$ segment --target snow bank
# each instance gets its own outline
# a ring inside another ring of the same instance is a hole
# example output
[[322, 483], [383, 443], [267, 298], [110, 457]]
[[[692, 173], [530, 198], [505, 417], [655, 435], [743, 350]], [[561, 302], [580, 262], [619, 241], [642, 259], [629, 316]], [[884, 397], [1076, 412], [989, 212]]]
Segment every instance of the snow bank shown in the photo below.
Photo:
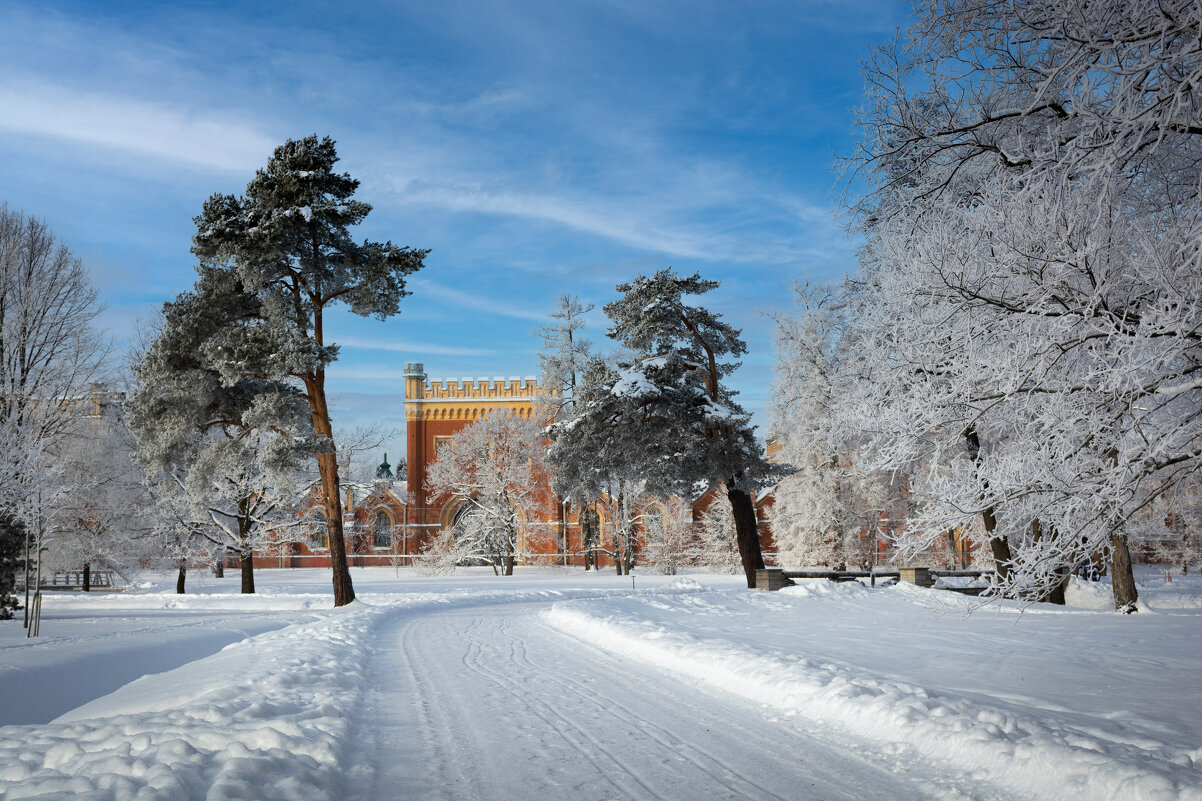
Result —
[[95, 801], [192, 798], [221, 799], [339, 799], [339, 749], [359, 694], [355, 665], [364, 663], [370, 633], [382, 610], [357, 604], [329, 613], [322, 620], [264, 634], [233, 644], [219, 653], [167, 673], [144, 677], [114, 694], [84, 705], [47, 726], [11, 726], [0, 729], [0, 799], [83, 796]]
[[[778, 642], [780, 626], [805, 630], [812, 615], [822, 614], [821, 603], [832, 598], [864, 615], [873, 615], [873, 598], [889, 597], [894, 604], [938, 602], [952, 604], [958, 596], [905, 587], [871, 591], [863, 587], [823, 582], [803, 585], [778, 593], [714, 592], [683, 596], [653, 596], [556, 604], [545, 616], [552, 625], [589, 643], [770, 707], [775, 715], [799, 716], [820, 725], [838, 727], [881, 745], [887, 755], [904, 749], [1027, 798], [1183, 801], [1202, 799], [1202, 748], [1181, 746], [1143, 736], [1114, 736], [1112, 731], [1071, 724], [1072, 718], [1029, 707], [1015, 707], [910, 683], [889, 675], [888, 656], [870, 656], [876, 642], [863, 642], [864, 657], [875, 669], [817, 660], [796, 652], [807, 650], [802, 636], [797, 651], [762, 646], [757, 640]], [[927, 639], [915, 641], [911, 646], [935, 654], [949, 650], [933, 625]]]
[[[341, 609], [314, 611], [307, 594], [251, 596], [124, 596], [123, 609], [159, 609], [171, 615], [177, 608], [214, 611], [213, 628], [227, 625], [229, 609], [286, 608], [304, 612], [306, 621], [243, 639], [214, 654], [163, 673], [147, 675], [58, 717], [51, 724], [0, 726], [0, 801], [84, 797], [91, 801], [146, 801], [179, 799], [283, 801], [341, 799], [347, 796], [344, 775], [352, 755], [345, 753], [369, 678], [364, 675], [380, 626], [396, 617], [456, 606], [602, 597], [627, 590], [616, 586], [506, 589], [495, 584], [487, 589], [474, 585], [358, 601]], [[107, 599], [71, 599], [62, 606], [106, 609], [118, 602]]]

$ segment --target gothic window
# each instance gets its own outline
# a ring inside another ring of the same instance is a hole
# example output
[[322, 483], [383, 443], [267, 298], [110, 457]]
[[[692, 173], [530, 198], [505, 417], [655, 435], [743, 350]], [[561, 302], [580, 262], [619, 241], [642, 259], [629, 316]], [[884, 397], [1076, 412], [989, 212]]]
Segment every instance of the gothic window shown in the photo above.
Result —
[[392, 522], [387, 512], [380, 510], [375, 515], [372, 528], [372, 548], [391, 548], [391, 532]]

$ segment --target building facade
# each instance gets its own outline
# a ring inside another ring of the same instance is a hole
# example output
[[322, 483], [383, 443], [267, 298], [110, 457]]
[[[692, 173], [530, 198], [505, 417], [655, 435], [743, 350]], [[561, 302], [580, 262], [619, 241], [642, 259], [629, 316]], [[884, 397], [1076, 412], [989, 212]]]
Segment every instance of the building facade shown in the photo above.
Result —
[[[429, 380], [421, 363], [408, 363], [405, 368], [406, 481], [392, 481], [384, 464], [371, 488], [345, 490], [343, 523], [351, 565], [410, 565], [439, 534], [452, 526], [465, 506], [463, 499], [432, 494], [426, 486], [427, 469], [435, 461], [440, 448], [458, 432], [492, 412], [503, 411], [529, 420], [536, 416], [543, 391], [534, 377]], [[519, 562], [614, 568], [614, 560], [604, 545], [612, 535], [612, 513], [606, 497], [584, 510], [556, 496], [547, 485], [523, 512], [524, 534], [519, 545]], [[330, 564], [324, 541], [284, 544], [256, 559], [256, 566], [324, 566]], [[711, 503], [726, 503], [720, 492], [713, 490], [687, 502], [695, 522], [701, 520]], [[760, 522], [767, 550], [771, 551], [771, 539], [765, 519]], [[589, 544], [600, 545], [588, 556]]]

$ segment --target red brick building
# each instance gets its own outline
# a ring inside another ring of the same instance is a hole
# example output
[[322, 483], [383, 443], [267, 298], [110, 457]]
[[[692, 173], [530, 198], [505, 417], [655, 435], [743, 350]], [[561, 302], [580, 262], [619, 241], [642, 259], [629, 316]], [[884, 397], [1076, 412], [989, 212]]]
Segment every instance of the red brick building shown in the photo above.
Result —
[[[405, 370], [406, 485], [383, 479], [360, 497], [348, 490], [344, 499], [345, 531], [351, 565], [408, 565], [439, 532], [453, 524], [463, 504], [460, 498], [432, 497], [425, 488], [426, 472], [441, 444], [468, 425], [493, 411], [502, 410], [528, 418], [534, 416], [541, 391], [534, 377], [428, 380], [421, 363], [408, 363]], [[532, 508], [524, 510], [528, 536], [519, 544], [520, 562], [584, 565], [580, 510], [556, 497], [547, 486]], [[257, 566], [324, 566], [330, 563], [321, 541], [282, 545], [255, 561]], [[712, 490], [692, 502], [694, 521], [715, 501], [726, 502]], [[612, 516], [606, 498], [597, 503], [600, 530], [607, 533]], [[771, 550], [770, 534], [763, 523], [765, 550]], [[601, 556], [598, 566], [613, 565], [612, 560]]]

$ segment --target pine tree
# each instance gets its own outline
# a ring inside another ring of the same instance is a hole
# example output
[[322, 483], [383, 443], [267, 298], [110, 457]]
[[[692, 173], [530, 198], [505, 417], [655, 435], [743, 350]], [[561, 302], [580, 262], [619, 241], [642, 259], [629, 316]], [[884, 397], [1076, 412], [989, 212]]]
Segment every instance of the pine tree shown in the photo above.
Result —
[[[544, 391], [539, 400], [539, 414], [547, 421], [570, 418], [577, 386], [590, 356], [592, 343], [578, 333], [586, 325], [582, 317], [594, 308], [593, 304], [582, 304], [577, 297], [562, 293], [557, 297], [556, 309], [548, 315], [552, 322], [536, 331], [543, 343], [538, 353], [542, 376], [541, 385]], [[581, 547], [584, 552], [586, 570], [593, 566], [596, 548], [599, 543], [598, 531], [590, 525], [597, 516], [596, 496], [578, 486], [564, 488], [563, 498], [580, 505]], [[567, 565], [569, 538], [565, 527], [560, 545], [563, 563]]]
[[671, 494], [689, 494], [687, 487], [724, 480], [735, 523], [740, 555], [749, 587], [754, 586], [755, 570], [764, 567], [754, 507], [749, 490], [772, 471], [756, 442], [749, 416], [734, 399], [734, 393], [722, 383], [740, 364], [719, 360], [747, 353], [739, 332], [706, 308], [685, 304], [685, 296], [703, 294], [717, 288], [719, 284], [695, 274], [684, 278], [667, 269], [616, 287], [623, 296], [603, 308], [613, 323], [607, 335], [639, 355], [619, 380], [619, 388], [632, 388], [641, 411], [630, 418], [643, 442], [660, 441], [664, 449], [647, 478], [649, 492], [660, 494], [671, 486]]
[[[586, 566], [596, 566], [596, 557], [601, 554], [612, 555], [618, 574], [632, 566], [635, 536], [634, 510], [648, 483], [643, 479], [649, 472], [662, 471], [661, 462], [671, 458], [672, 435], [648, 437], [648, 416], [657, 414], [656, 407], [646, 403], [638, 390], [650, 386], [645, 380], [623, 379], [628, 374], [609, 366], [601, 357], [593, 357], [586, 364], [576, 388], [570, 417], [551, 424], [547, 429], [552, 442], [547, 458], [554, 467], [552, 488], [559, 494], [580, 498], [582, 503], [581, 524]], [[595, 501], [600, 495], [609, 498], [610, 547], [606, 548], [597, 523]], [[679, 486], [674, 481], [667, 481], [663, 484], [673, 488], [661, 494], [670, 495]]]
[[[337, 347], [325, 338], [325, 315], [340, 304], [355, 314], [383, 319], [398, 314], [401, 299], [407, 295], [404, 278], [421, 268], [428, 251], [352, 239], [348, 229], [363, 221], [372, 207], [352, 198], [360, 183], [348, 175], [332, 172], [338, 158], [333, 140], [312, 136], [282, 144], [248, 185], [244, 197], [216, 194], [209, 198], [197, 219], [193, 250], [206, 266], [229, 266], [246, 290], [259, 301], [262, 326], [255, 331], [274, 345], [266, 365], [272, 378], [292, 377], [301, 382], [320, 447], [317, 457], [333, 573], [335, 605], [345, 605], [355, 598], [345, 552], [339, 475], [325, 385], [327, 366], [337, 358]], [[227, 380], [256, 374], [250, 367], [237, 337], [233, 337], [218, 366]]]
[[[240, 555], [243, 593], [254, 593], [252, 553], [265, 544], [265, 527], [308, 485], [298, 474], [302, 461], [315, 453], [315, 440], [307, 403], [293, 382], [244, 375], [224, 378], [221, 364], [235, 350], [244, 369], [253, 374], [270, 374], [273, 351], [257, 296], [243, 290], [236, 274], [230, 269], [203, 268], [194, 289], [165, 304], [161, 329], [135, 364], [136, 384], [125, 405], [138, 440], [138, 457], [148, 466], [165, 525], [190, 532], [219, 552], [229, 550]], [[194, 552], [172, 532], [164, 532], [161, 540], [175, 562]]]
[[15, 593], [17, 575], [23, 568], [23, 553], [26, 536], [24, 526], [10, 514], [0, 511], [0, 621], [13, 618], [13, 610], [20, 608]]
[[542, 373], [543, 401], [550, 405], [548, 417], [553, 418], [561, 416], [564, 409], [570, 409], [574, 390], [588, 360], [592, 343], [578, 333], [585, 325], [582, 317], [594, 308], [593, 304], [582, 304], [577, 297], [562, 293], [557, 298], [557, 308], [548, 315], [553, 322], [541, 328], [536, 333], [544, 341], [538, 355]]

